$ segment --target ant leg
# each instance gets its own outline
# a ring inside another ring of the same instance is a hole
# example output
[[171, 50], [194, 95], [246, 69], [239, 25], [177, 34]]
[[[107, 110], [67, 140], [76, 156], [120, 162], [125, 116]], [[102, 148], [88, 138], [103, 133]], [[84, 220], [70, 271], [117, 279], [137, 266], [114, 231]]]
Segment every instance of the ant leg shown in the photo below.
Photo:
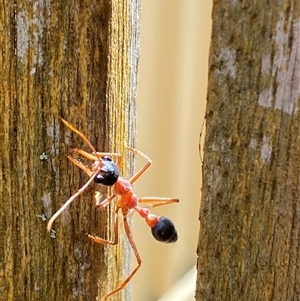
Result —
[[87, 181], [85, 185], [81, 188], [71, 197], [69, 199], [56, 213], [52, 216], [47, 225], [47, 230], [50, 231], [53, 223], [56, 219], [71, 203], [72, 202], [85, 191], [92, 182], [97, 174], [98, 173], [94, 173], [91, 178]]
[[87, 159], [94, 161], [98, 161], [100, 159], [97, 156], [82, 150], [77, 148], [75, 148], [71, 150], [71, 152], [75, 152], [76, 153]]
[[95, 155], [96, 153], [96, 151], [92, 144], [90, 142], [84, 134], [83, 134], [78, 130], [71, 125], [71, 124], [61, 117], [59, 117], [66, 126], [71, 130], [80, 136], [86, 143], [90, 148]]
[[75, 165], [81, 169], [88, 174], [88, 175], [90, 178], [93, 174], [93, 172], [86, 166], [81, 162], [80, 162], [72, 157], [70, 156], [68, 156], [68, 159]]
[[117, 165], [119, 169], [121, 165], [121, 154], [117, 153], [101, 152], [96, 152], [97, 156], [94, 155], [83, 150], [76, 148], [71, 151], [73, 151], [90, 160], [97, 161], [101, 161], [101, 157], [106, 156], [112, 157], [116, 157], [116, 165]]
[[101, 160], [101, 157], [106, 156], [112, 157], [116, 157], [118, 161], [119, 156], [120, 157], [122, 156], [118, 153], [102, 152], [96, 152], [97, 156], [96, 156], [81, 149], [76, 148], [72, 150], [72, 151], [77, 153], [86, 158], [90, 160], [97, 161], [98, 161], [100, 157]]
[[91, 160], [98, 161], [99, 161], [100, 157], [103, 156], [107, 155], [110, 156], [116, 156], [117, 158], [117, 163], [118, 167], [120, 167], [121, 161], [121, 155], [117, 153], [100, 153], [96, 151], [94, 147], [90, 142], [85, 135], [75, 128], [69, 123], [64, 119], [61, 117], [59, 117], [66, 126], [71, 130], [80, 136], [86, 143], [90, 148], [95, 156], [93, 156], [91, 154], [88, 155], [88, 153], [81, 150], [79, 150], [83, 152], [81, 154], [87, 158], [89, 158], [89, 156], [92, 156], [91, 159]]
[[122, 156], [120, 154], [116, 153], [112, 153], [114, 157], [115, 156], [117, 159], [117, 160], [116, 164], [119, 169], [121, 169], [122, 161]]
[[[71, 156], [68, 156], [68, 159], [75, 165], [80, 168], [85, 172], [86, 172], [89, 177], [90, 177], [93, 175], [93, 171], [91, 170], [85, 165], [81, 162], [77, 160]], [[75, 148], [75, 149], [71, 150], [73, 151], [88, 159], [92, 160], [96, 162], [102, 162], [101, 159], [99, 161], [98, 157], [95, 156], [80, 149]], [[100, 153], [98, 152], [96, 153], [102, 156], [107, 155], [112, 156], [116, 156], [117, 158], [117, 163], [120, 161], [119, 158], [122, 155], [115, 153]], [[101, 164], [100, 166], [102, 166]]]
[[99, 200], [101, 196], [99, 192], [95, 194], [96, 204], [97, 202], [96, 207], [97, 209], [106, 207], [116, 196], [117, 195], [111, 195], [111, 196], [106, 198], [106, 199], [99, 203], [98, 202], [98, 198]]
[[97, 155], [101, 157], [106, 156], [112, 157], [116, 157], [117, 161], [116, 159], [117, 162], [116, 164], [120, 169], [121, 161], [121, 154], [117, 153], [101, 152], [97, 152]]
[[179, 201], [179, 199], [163, 197], [144, 197], [139, 199], [139, 203], [146, 204], [153, 208], [156, 207], [160, 206], [174, 203], [178, 203]]
[[147, 160], [146, 164], [129, 180], [130, 184], [133, 184], [147, 169], [151, 166], [152, 162], [145, 154], [138, 150], [127, 146], [125, 147], [129, 150], [130, 150], [136, 154], [138, 154]]
[[130, 229], [128, 223], [126, 215], [124, 215], [124, 228], [128, 239], [132, 249], [137, 261], [137, 265], [135, 268], [130, 274], [123, 282], [119, 287], [108, 294], [103, 298], [103, 301], [106, 301], [108, 297], [109, 297], [123, 289], [129, 282], [138, 270], [140, 267], [142, 262], [139, 254], [137, 249]]
[[97, 243], [107, 244], [110, 245], [114, 245], [118, 244], [118, 212], [120, 208], [121, 207], [117, 207], [116, 211], [115, 209], [114, 226], [114, 236], [115, 236], [113, 241], [106, 240], [101, 238], [97, 236], [93, 236], [89, 234], [88, 233], [88, 237], [92, 240]]

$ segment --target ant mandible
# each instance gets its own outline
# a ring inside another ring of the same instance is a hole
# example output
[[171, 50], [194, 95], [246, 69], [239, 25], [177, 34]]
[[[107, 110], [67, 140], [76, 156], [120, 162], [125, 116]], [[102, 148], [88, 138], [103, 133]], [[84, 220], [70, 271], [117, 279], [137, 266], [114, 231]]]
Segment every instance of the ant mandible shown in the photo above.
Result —
[[[132, 184], [151, 166], [152, 162], [145, 154], [140, 151], [130, 147], [126, 146], [127, 149], [147, 160], [146, 164], [132, 177], [128, 180], [119, 176], [120, 154], [114, 153], [98, 153], [86, 137], [65, 120], [61, 118], [64, 124], [70, 129], [81, 137], [88, 145], [92, 149], [92, 154], [80, 149], [74, 149], [73, 151], [88, 159], [94, 161], [91, 170], [81, 162], [76, 160], [72, 157], [68, 156], [69, 160], [88, 174], [90, 178], [85, 185], [66, 202], [52, 217], [49, 221], [46, 229], [50, 231], [54, 220], [69, 206], [71, 202], [84, 192], [93, 180], [97, 183], [107, 186], [113, 186], [113, 194], [99, 203], [101, 197], [96, 193], [95, 197], [97, 202], [96, 208], [105, 208], [115, 197], [120, 196], [116, 206], [114, 224], [114, 235], [115, 237], [113, 241], [106, 240], [96, 236], [88, 235], [90, 239], [97, 243], [112, 245], [118, 244], [118, 212], [121, 209], [123, 215], [124, 229], [137, 261], [137, 266], [121, 284], [115, 289], [103, 297], [103, 301], [109, 297], [123, 289], [129, 282], [140, 267], [142, 262], [133, 238], [131, 232], [127, 219], [128, 212], [134, 210], [138, 212], [140, 216], [144, 218], [147, 224], [151, 229], [152, 234], [155, 239], [161, 242], [167, 243], [176, 242], [178, 237], [177, 232], [173, 223], [169, 218], [162, 216], [158, 216], [151, 214], [148, 208], [139, 206], [139, 204], [144, 204], [152, 207], [156, 207], [180, 201], [174, 198], [158, 197], [147, 197], [139, 198], [133, 191]], [[112, 161], [111, 156], [117, 156], [117, 164]]]

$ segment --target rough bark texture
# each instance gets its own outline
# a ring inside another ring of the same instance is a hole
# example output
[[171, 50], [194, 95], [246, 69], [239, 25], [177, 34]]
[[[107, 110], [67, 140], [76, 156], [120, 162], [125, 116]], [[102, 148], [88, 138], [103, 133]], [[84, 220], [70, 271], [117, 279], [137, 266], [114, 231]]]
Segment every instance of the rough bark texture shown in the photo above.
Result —
[[212, 40], [210, 52], [210, 64], [203, 171], [203, 193], [200, 214], [201, 225], [198, 250], [198, 272], [196, 300], [300, 300], [300, 200], [300, 119], [299, 112], [300, 88], [300, 4], [299, 0], [277, 1], [224, 1], [214, 1]]
[[[123, 242], [117, 247], [105, 247], [99, 244], [91, 244], [85, 233], [97, 234], [103, 237], [110, 237], [112, 223], [110, 209], [95, 212], [93, 197], [95, 190], [106, 191], [94, 185], [70, 206], [66, 213], [55, 222], [51, 237], [46, 230], [47, 219], [88, 180], [87, 176], [66, 159], [70, 148], [78, 147], [89, 150], [80, 138], [75, 135], [60, 122], [57, 116], [62, 116], [87, 136], [98, 151], [123, 151], [125, 142], [132, 146], [135, 132], [135, 96], [139, 30], [139, 1], [13, 1], [1, 0], [0, 5], [0, 43], [1, 47], [0, 60], [0, 165], [0, 300], [95, 300], [113, 289], [124, 277], [124, 269], [122, 265], [124, 259]], [[130, 161], [124, 158], [122, 174], [129, 174]], [[113, 300], [124, 300], [120, 294]]]

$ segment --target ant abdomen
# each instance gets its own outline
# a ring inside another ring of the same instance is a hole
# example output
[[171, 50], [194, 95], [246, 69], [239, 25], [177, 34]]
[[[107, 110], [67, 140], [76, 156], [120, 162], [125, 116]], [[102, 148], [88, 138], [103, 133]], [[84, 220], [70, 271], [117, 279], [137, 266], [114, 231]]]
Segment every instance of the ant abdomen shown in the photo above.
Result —
[[155, 239], [161, 242], [168, 243], [176, 242], [178, 238], [177, 232], [174, 225], [172, 221], [166, 217], [162, 216], [160, 217], [159, 218], [158, 223], [153, 227], [151, 229], [152, 234]]

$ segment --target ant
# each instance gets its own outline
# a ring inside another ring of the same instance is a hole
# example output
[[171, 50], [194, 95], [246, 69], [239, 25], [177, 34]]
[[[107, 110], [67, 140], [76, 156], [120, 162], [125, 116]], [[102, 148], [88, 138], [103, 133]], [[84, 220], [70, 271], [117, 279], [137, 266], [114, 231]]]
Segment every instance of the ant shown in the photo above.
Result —
[[[147, 161], [145, 165], [133, 176], [128, 180], [119, 176], [119, 169], [121, 158], [120, 154], [114, 153], [98, 153], [86, 137], [65, 120], [61, 118], [62, 122], [70, 129], [81, 137], [91, 149], [93, 153], [89, 153], [80, 149], [74, 149], [73, 151], [90, 160], [94, 161], [91, 170], [81, 162], [68, 155], [69, 160], [88, 174], [90, 178], [84, 186], [77, 191], [52, 217], [49, 221], [46, 229], [50, 231], [54, 220], [69, 206], [71, 202], [83, 193], [92, 182], [93, 180], [97, 183], [107, 186], [113, 186], [113, 194], [99, 203], [101, 195], [97, 192], [95, 196], [97, 203], [96, 208], [105, 208], [116, 196], [120, 197], [116, 205], [114, 224], [114, 241], [105, 240], [97, 236], [87, 235], [93, 242], [109, 245], [114, 245], [118, 244], [118, 211], [122, 211], [125, 232], [137, 261], [137, 266], [119, 286], [104, 297], [103, 301], [107, 300], [107, 298], [124, 289], [134, 275], [140, 267], [142, 262], [133, 238], [127, 219], [128, 213], [134, 210], [138, 212], [140, 216], [144, 218], [147, 224], [151, 229], [152, 234], [155, 239], [161, 242], [168, 243], [176, 242], [178, 237], [175, 227], [172, 221], [166, 217], [162, 216], [158, 216], [151, 214], [148, 208], [139, 206], [140, 203], [154, 208], [163, 205], [180, 201], [174, 198], [158, 197], [147, 197], [139, 198], [133, 191], [132, 184], [151, 166], [152, 162], [144, 153], [136, 149], [126, 146], [126, 148], [134, 153], [139, 155]], [[114, 163], [111, 158], [113, 156], [117, 157], [117, 163]]]

